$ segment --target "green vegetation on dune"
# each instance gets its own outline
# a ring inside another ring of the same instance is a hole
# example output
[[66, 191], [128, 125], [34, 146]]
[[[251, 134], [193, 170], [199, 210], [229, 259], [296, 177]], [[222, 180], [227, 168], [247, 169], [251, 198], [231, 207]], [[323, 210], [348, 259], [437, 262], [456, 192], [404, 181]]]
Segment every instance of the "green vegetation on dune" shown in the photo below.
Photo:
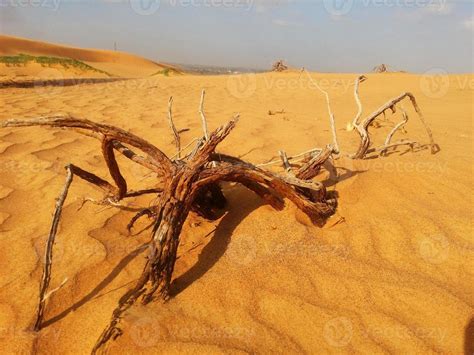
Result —
[[173, 68], [165, 68], [161, 70], [160, 70], [155, 73], [149, 76], [155, 76], [160, 75], [169, 76], [171, 73], [176, 74], [181, 74], [181, 72]]
[[67, 69], [72, 68], [76, 68], [85, 71], [92, 71], [104, 74], [108, 76], [112, 76], [112, 75], [102, 70], [93, 67], [83, 62], [70, 58], [59, 57], [41, 56], [35, 56], [24, 54], [21, 54], [13, 56], [0, 56], [0, 62], [8, 66], [14, 66], [18, 67], [25, 66], [30, 62], [37, 63], [45, 67], [50, 67], [54, 65], [59, 65]]

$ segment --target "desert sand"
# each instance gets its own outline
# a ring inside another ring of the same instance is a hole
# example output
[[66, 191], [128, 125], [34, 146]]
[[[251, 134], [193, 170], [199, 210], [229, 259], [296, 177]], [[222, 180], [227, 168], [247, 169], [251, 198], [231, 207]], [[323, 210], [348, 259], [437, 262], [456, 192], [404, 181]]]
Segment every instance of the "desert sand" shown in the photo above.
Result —
[[[118, 51], [113, 51], [93, 49], [84, 49], [38, 41], [10, 36], [0, 35], [0, 56], [9, 56], [21, 54], [26, 54], [36, 56], [40, 56], [63, 57], [75, 59], [89, 65], [94, 68], [107, 73], [111, 76], [126, 77], [126, 78], [147, 77], [167, 68], [175, 69], [175, 67], [167, 64], [159, 63], [131, 54]], [[0, 80], [2, 76], [28, 77], [30, 76], [51, 77], [51, 68], [61, 72], [55, 76], [72, 77], [108, 77], [102, 73], [90, 71], [80, 71], [74, 68], [66, 69], [59, 66], [45, 68], [38, 64], [25, 67], [7, 67], [0, 63]]]
[[[473, 75], [452, 75], [441, 91], [432, 91], [420, 74], [370, 74], [360, 88], [365, 116], [402, 91], [414, 93], [442, 151], [432, 156], [428, 150], [413, 152], [402, 146], [389, 156], [355, 161], [344, 158], [337, 160], [339, 182], [322, 173], [321, 180], [339, 195], [338, 212], [321, 228], [312, 225], [290, 202], [283, 211], [275, 211], [243, 187], [229, 184], [223, 187], [229, 202], [223, 217], [212, 223], [191, 214], [183, 230], [170, 301], [134, 306], [123, 321], [124, 334], [108, 346], [111, 353], [402, 353], [432, 353], [461, 354], [472, 350], [472, 324], [474, 315], [473, 203]], [[38, 335], [30, 331], [36, 309], [43, 253], [55, 202], [65, 180], [64, 166], [71, 162], [106, 178], [108, 174], [96, 140], [67, 131], [30, 128], [0, 129], [0, 353], [89, 353], [108, 321], [120, 297], [131, 287], [143, 268], [145, 255], [140, 248], [150, 238], [146, 219], [134, 229], [137, 235], [130, 236], [125, 229], [132, 214], [87, 204], [80, 210], [83, 197], [101, 198], [101, 192], [76, 178], [69, 194], [56, 243], [51, 288], [57, 287], [67, 278], [66, 284], [50, 298], [46, 311], [46, 326]], [[0, 88], [0, 120], [64, 113], [120, 127], [142, 136], [171, 156], [176, 152], [167, 119], [167, 100], [174, 96], [174, 119], [178, 129], [190, 129], [182, 134], [183, 145], [202, 135], [198, 109], [201, 89], [207, 89], [205, 107], [210, 129], [214, 129], [240, 112], [239, 125], [218, 149], [254, 163], [265, 163], [283, 149], [290, 155], [330, 143], [331, 135], [324, 97], [299, 73], [271, 73], [245, 76], [163, 76], [115, 82], [63, 87]], [[342, 152], [352, 153], [358, 145], [358, 133], [345, 129], [357, 110], [353, 97], [353, 82], [357, 74], [314, 74], [310, 75], [330, 92]], [[146, 171], [119, 157], [123, 171], [133, 189], [154, 182]], [[405, 137], [428, 143], [426, 135], [410, 106], [406, 105], [410, 118]], [[372, 129], [375, 144], [381, 145], [389, 128]], [[284, 110], [284, 114], [268, 115], [268, 111]], [[152, 196], [135, 202], [150, 203]], [[396, 123], [401, 116], [387, 116]]]

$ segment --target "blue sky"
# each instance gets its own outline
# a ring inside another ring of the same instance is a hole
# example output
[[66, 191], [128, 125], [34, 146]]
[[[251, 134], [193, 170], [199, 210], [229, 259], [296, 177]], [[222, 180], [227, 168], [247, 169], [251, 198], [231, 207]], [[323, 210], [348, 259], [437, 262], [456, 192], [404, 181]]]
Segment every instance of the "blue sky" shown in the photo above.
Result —
[[421, 72], [434, 68], [440, 68], [452, 73], [473, 72], [473, 46], [474, 22], [472, 1], [436, 0], [169, 0], [98, 0], [94, 1], [48, 0], [0, 0], [0, 33], [84, 47], [112, 49], [116, 41], [119, 50], [136, 53], [154, 60], [177, 63], [256, 68], [268, 68], [275, 59], [283, 59], [293, 66], [319, 71], [346, 72], [364, 72], [381, 63], [385, 63], [394, 69]]

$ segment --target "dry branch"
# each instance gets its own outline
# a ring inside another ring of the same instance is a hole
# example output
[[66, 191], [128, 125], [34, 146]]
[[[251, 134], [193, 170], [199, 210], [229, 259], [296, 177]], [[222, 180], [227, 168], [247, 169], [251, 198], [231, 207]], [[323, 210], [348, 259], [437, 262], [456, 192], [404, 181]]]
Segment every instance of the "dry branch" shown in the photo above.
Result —
[[173, 133], [174, 138], [177, 151], [177, 158], [180, 159], [181, 157], [181, 143], [179, 134], [173, 121], [172, 112], [173, 97], [172, 96], [169, 98], [168, 105], [168, 120]]
[[148, 159], [156, 171], [161, 173], [168, 179], [175, 168], [171, 161], [163, 152], [147, 141], [125, 130], [108, 125], [96, 123], [85, 119], [81, 119], [66, 115], [56, 115], [58, 116], [40, 117], [29, 119], [10, 119], [1, 123], [0, 128], [11, 127], [47, 126], [51, 127], [72, 129], [80, 132], [87, 131], [100, 135], [92, 135], [102, 140], [105, 136], [109, 139], [118, 141], [122, 143], [130, 145], [148, 154]]
[[381, 155], [384, 155], [391, 145], [390, 145], [392, 137], [396, 132], [404, 127], [408, 122], [409, 118], [407, 112], [402, 108], [401, 107], [402, 117], [403, 115], [403, 120], [396, 125], [395, 126], [389, 133], [386, 138], [384, 145], [380, 151]]
[[281, 159], [283, 164], [284, 169], [288, 172], [292, 171], [291, 170], [291, 166], [288, 160], [288, 159], [287, 155], [285, 151], [280, 150], [279, 153]]
[[203, 88], [201, 95], [201, 97], [199, 111], [201, 118], [203, 131], [205, 140], [209, 140], [209, 136], [207, 122], [204, 111], [204, 103], [205, 95], [205, 91]]
[[353, 121], [353, 125], [357, 130], [361, 139], [358, 150], [350, 157], [357, 159], [363, 159], [365, 156], [370, 146], [371, 142], [369, 131], [369, 128], [376, 118], [385, 114], [386, 111], [391, 110], [394, 114], [396, 111], [396, 105], [406, 98], [409, 98], [425, 129], [430, 140], [431, 149], [431, 153], [434, 154], [440, 150], [439, 146], [435, 143], [431, 130], [427, 124], [413, 94], [407, 92], [402, 94], [395, 98], [390, 100], [370, 115], [363, 121], [359, 124], [359, 120], [362, 114], [362, 106], [359, 95], [359, 84], [368, 78], [361, 76], [356, 79], [355, 85], [354, 94], [358, 107], [358, 112]]
[[304, 70], [307, 76], [310, 81], [319, 91], [325, 95], [327, 106], [330, 121], [332, 136], [333, 134], [333, 150], [335, 154], [339, 154], [340, 151], [338, 142], [337, 133], [335, 122], [335, 117], [332, 111], [331, 105], [330, 104], [330, 100], [329, 93], [321, 88], [321, 87], [310, 75], [306, 70]]
[[285, 112], [285, 111], [283, 108], [282, 110], [276, 111], [269, 110], [268, 113], [268, 115], [273, 116], [271, 115], [284, 114]]
[[73, 171], [68, 167], [66, 181], [62, 191], [56, 202], [56, 207], [45, 251], [44, 266], [41, 284], [40, 283], [39, 301], [36, 319], [34, 327], [35, 332], [41, 329], [46, 300], [49, 296], [47, 291], [50, 283], [53, 258], [53, 248], [62, 211], [63, 206], [65, 201], [71, 184], [73, 180]]
[[321, 168], [324, 164], [330, 157], [333, 152], [333, 146], [329, 145], [317, 155], [299, 169], [295, 176], [300, 179], [305, 180], [309, 180], [313, 178], [319, 174]]

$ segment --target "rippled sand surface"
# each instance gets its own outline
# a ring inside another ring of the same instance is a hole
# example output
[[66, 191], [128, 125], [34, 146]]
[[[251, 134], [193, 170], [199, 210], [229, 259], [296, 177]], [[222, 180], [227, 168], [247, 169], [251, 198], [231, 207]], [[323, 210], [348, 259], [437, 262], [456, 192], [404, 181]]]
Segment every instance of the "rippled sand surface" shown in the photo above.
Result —
[[[324, 173], [320, 179], [340, 196], [338, 212], [323, 228], [314, 227], [290, 204], [278, 213], [241, 186], [227, 184], [224, 189], [229, 202], [225, 215], [217, 222], [208, 222], [191, 214], [183, 230], [170, 302], [134, 307], [123, 320], [124, 335], [110, 345], [110, 353], [435, 353], [458, 354], [471, 351], [474, 296], [473, 268], [473, 75], [450, 76], [448, 81], [432, 82], [430, 78], [407, 74], [374, 74], [360, 87], [365, 116], [402, 91], [414, 92], [442, 150], [434, 156], [426, 150], [411, 152], [402, 146], [390, 156], [356, 161], [341, 159], [336, 162], [341, 180], [336, 182]], [[29, 331], [36, 308], [44, 247], [56, 199], [65, 179], [64, 165], [71, 162], [106, 178], [107, 173], [98, 141], [66, 131], [32, 128], [0, 130], [0, 353], [88, 353], [107, 324], [119, 298], [131, 287], [145, 263], [145, 253], [136, 250], [148, 240], [148, 231], [130, 237], [125, 228], [132, 214], [87, 204], [78, 211], [83, 197], [101, 198], [100, 191], [76, 179], [67, 200], [57, 240], [51, 287], [57, 287], [66, 277], [69, 281], [49, 300], [45, 317], [47, 325], [37, 336]], [[198, 110], [201, 88], [207, 91], [205, 108], [211, 130], [216, 128], [238, 112], [242, 117], [236, 129], [220, 147], [220, 151], [236, 155], [256, 164], [270, 160], [283, 148], [289, 156], [330, 143], [331, 137], [324, 97], [299, 73], [240, 76], [182, 76], [58, 87], [6, 88], [0, 90], [0, 120], [64, 113], [122, 127], [149, 140], [172, 156], [176, 152], [166, 116], [168, 98], [173, 95], [176, 126], [189, 131], [182, 133], [183, 145], [202, 135]], [[329, 90], [343, 152], [351, 153], [357, 146], [357, 133], [345, 130], [357, 110], [352, 94], [355, 74], [312, 74], [313, 78]], [[154, 182], [144, 169], [118, 158], [131, 187], [137, 188]], [[399, 132], [397, 137], [429, 142], [413, 110], [405, 103], [410, 116], [406, 134]], [[390, 128], [388, 123], [373, 131], [375, 144], [381, 145]], [[399, 114], [386, 116], [388, 121], [399, 122]], [[281, 114], [269, 115], [268, 111], [285, 111]], [[147, 226], [144, 220], [135, 231]], [[136, 203], [150, 203], [145, 197]]]

